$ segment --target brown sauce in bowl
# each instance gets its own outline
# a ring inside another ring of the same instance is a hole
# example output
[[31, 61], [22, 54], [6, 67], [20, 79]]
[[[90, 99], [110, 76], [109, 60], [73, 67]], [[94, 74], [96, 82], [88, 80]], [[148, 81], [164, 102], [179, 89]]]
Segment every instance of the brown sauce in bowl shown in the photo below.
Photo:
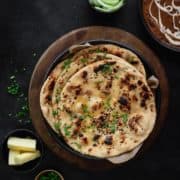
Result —
[[167, 45], [175, 48], [180, 50], [180, 0], [144, 0], [143, 3], [143, 14], [145, 22], [147, 25], [152, 34], [154, 35], [157, 40]]

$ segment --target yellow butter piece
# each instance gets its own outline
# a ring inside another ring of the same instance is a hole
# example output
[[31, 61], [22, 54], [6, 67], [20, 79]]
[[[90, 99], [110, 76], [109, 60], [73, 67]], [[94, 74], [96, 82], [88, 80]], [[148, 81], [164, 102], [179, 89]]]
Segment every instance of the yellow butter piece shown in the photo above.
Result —
[[21, 151], [9, 150], [8, 161], [8, 165], [12, 166], [17, 165], [15, 162], [14, 158], [21, 153], [19, 152]]
[[32, 139], [25, 138], [11, 137], [8, 140], [7, 145], [9, 149], [19, 151], [36, 151], [36, 142], [37, 144], [36, 140]]
[[15, 156], [14, 159], [15, 163], [19, 165], [22, 165], [28, 162], [36, 159], [40, 157], [40, 151], [38, 150], [34, 152], [24, 152]]

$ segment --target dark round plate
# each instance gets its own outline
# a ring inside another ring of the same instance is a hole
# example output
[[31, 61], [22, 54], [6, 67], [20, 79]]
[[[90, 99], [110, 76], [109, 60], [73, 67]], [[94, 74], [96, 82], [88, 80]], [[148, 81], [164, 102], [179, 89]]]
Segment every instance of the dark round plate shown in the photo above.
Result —
[[139, 3], [139, 10], [141, 19], [144, 26], [146, 30], [154, 40], [162, 46], [171, 50], [172, 50], [176, 52], [180, 52], [180, 47], [178, 47], [171, 45], [171, 44], [161, 40], [155, 36], [155, 35], [150, 29], [144, 17], [143, 8], [143, 4], [144, 0], [140, 0]]
[[[150, 77], [151, 75], [155, 75], [155, 73], [154, 71], [142, 55], [138, 54], [138, 52], [134, 49], [128, 45], [126, 45], [122, 43], [110, 40], [105, 40], [99, 39], [101, 40], [96, 40], [85, 41], [80, 44], [82, 44], [89, 43], [93, 45], [104, 44], [113, 44], [123, 48], [125, 48], [132, 51], [133, 52], [141, 59], [146, 71], [147, 77]], [[48, 128], [48, 131], [60, 146], [68, 151], [69, 151], [80, 157], [89, 159], [100, 160], [104, 158], [99, 158], [82, 154], [77, 151], [73, 150], [70, 146], [67, 145], [63, 138], [56, 133], [54, 132], [45, 119], [44, 119], [46, 124]], [[68, 57], [69, 51], [67, 48], [64, 52], [60, 52], [60, 53], [52, 62], [52, 63], [47, 71], [46, 75], [44, 77], [44, 81], [45, 81], [50, 73], [58, 63], [59, 63], [64, 59]], [[155, 95], [156, 97], [156, 104], [157, 114], [159, 114], [161, 102], [160, 92], [160, 88], [158, 88]]]
[[25, 165], [17, 166], [8, 166], [12, 169], [17, 172], [22, 173], [26, 173], [30, 171], [33, 171], [40, 163], [42, 159], [44, 150], [43, 149], [43, 145], [39, 137], [33, 132], [29, 130], [25, 129], [17, 129], [8, 133], [5, 137], [2, 142], [2, 155], [4, 159], [6, 164], [8, 165], [8, 158], [9, 150], [7, 146], [7, 142], [9, 137], [15, 137], [26, 138], [28, 137], [37, 140], [37, 148], [41, 153], [41, 157], [34, 160], [24, 164]]
[[106, 43], [110, 43], [115, 44], [121, 47], [124, 47], [133, 51], [141, 58], [143, 63], [145, 66], [148, 75], [153, 75], [157, 76], [160, 81], [160, 86], [157, 91], [157, 105], [158, 117], [153, 131], [148, 139], [144, 142], [143, 146], [138, 154], [142, 154], [143, 151], [151, 144], [158, 133], [163, 123], [167, 111], [168, 103], [168, 85], [166, 76], [164, 70], [159, 61], [156, 55], [143, 43], [134, 36], [122, 30], [117, 29], [108, 27], [89, 27], [85, 28], [82, 28], [71, 32], [65, 35], [56, 41], [47, 49], [38, 62], [33, 73], [30, 84], [29, 91], [29, 101], [30, 111], [33, 123], [37, 131], [41, 137], [51, 150], [59, 156], [60, 158], [65, 160], [72, 164], [85, 169], [96, 170], [103, 170], [117, 166], [104, 159], [100, 159], [89, 156], [83, 155], [77, 152], [72, 149], [64, 142], [62, 138], [57, 135], [47, 124], [42, 115], [40, 107], [39, 100], [40, 90], [45, 79], [55, 65], [61, 61], [63, 57], [67, 55], [67, 49], [74, 44], [78, 44], [86, 42], [90, 42], [92, 44]]

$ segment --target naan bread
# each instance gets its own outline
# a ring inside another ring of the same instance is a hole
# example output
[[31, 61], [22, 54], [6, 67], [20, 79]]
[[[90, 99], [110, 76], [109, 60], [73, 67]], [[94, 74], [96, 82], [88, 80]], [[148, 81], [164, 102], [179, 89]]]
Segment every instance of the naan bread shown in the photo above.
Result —
[[131, 51], [112, 44], [102, 44], [98, 45], [95, 45], [78, 52], [78, 53], [75, 54], [74, 59], [75, 59], [81, 56], [81, 57], [85, 58], [90, 54], [95, 52], [98, 53], [105, 53], [114, 55], [119, 57], [122, 58], [133, 66], [141, 73], [146, 77], [146, 73], [143, 65], [141, 61], [137, 55]]
[[150, 134], [155, 124], [156, 116], [155, 99], [143, 75], [128, 63], [127, 62], [111, 59], [106, 59], [88, 65], [77, 72], [67, 81], [60, 94], [60, 100], [57, 104], [55, 116], [57, 121], [55, 126], [62, 135], [69, 146], [83, 154], [89, 155], [102, 158], [112, 157], [131, 151], [144, 141]]
[[[113, 59], [117, 60], [126, 61], [130, 63], [136, 68], [145, 76], [145, 71], [143, 66], [140, 60], [135, 54], [130, 51], [123, 48], [121, 48], [117, 46], [108, 44], [109, 45], [99, 45], [84, 49], [75, 54], [73, 57], [69, 58], [62, 62], [57, 65], [48, 77], [47, 79], [44, 83], [41, 90], [40, 97], [40, 103], [42, 112], [49, 125], [58, 133], [54, 125], [55, 123], [56, 125], [56, 119], [54, 119], [54, 113], [55, 115], [54, 107], [58, 101], [61, 90], [70, 77], [80, 69], [91, 63], [102, 60], [103, 59]], [[118, 57], [122, 56], [124, 59]], [[115, 54], [119, 56], [112, 55]], [[112, 53], [113, 54], [108, 54], [108, 53]], [[57, 81], [58, 79], [58, 83], [56, 83]]]

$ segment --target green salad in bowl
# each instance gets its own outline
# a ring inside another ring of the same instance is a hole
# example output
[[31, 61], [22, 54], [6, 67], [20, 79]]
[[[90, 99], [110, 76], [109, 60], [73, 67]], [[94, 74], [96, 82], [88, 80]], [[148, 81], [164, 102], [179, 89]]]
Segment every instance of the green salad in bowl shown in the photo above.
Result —
[[96, 10], [103, 13], [112, 13], [117, 11], [124, 5], [125, 1], [126, 0], [89, 0], [90, 5]]

